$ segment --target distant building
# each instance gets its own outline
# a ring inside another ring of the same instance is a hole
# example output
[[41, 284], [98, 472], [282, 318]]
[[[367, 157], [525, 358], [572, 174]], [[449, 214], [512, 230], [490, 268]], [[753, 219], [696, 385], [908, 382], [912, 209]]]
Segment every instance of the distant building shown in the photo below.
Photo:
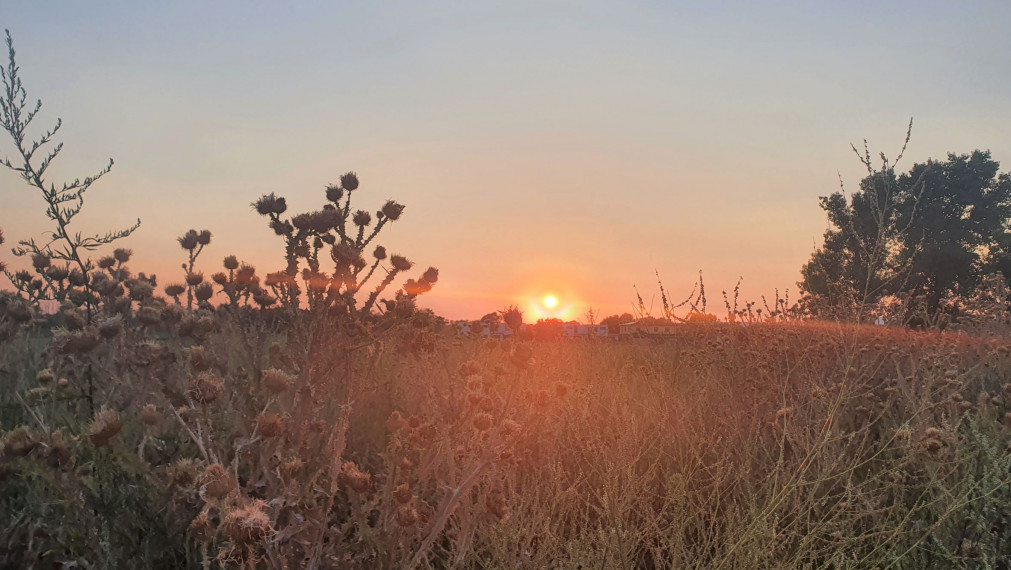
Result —
[[[462, 337], [477, 335], [498, 340], [502, 340], [515, 334], [505, 323], [490, 324], [479, 321], [471, 321], [461, 320], [451, 323], [457, 336]], [[609, 335], [608, 325], [591, 325], [572, 322], [562, 324], [562, 338], [611, 338], [617, 335]], [[521, 330], [527, 332], [534, 325], [523, 323]]]
[[670, 321], [666, 321], [659, 319], [640, 319], [642, 320], [619, 324], [619, 334], [621, 337], [642, 336], [662, 336], [675, 334], [677, 332], [679, 325]]

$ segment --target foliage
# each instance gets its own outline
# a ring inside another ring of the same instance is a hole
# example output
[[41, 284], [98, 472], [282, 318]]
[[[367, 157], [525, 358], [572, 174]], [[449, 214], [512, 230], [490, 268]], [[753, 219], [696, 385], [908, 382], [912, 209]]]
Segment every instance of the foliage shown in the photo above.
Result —
[[[60, 301], [70, 298], [77, 304], [87, 306], [90, 321], [94, 289], [86, 277], [94, 266], [85, 254], [128, 236], [140, 226], [140, 220], [129, 228], [108, 232], [103, 235], [87, 236], [71, 232], [70, 224], [83, 207], [85, 194], [91, 186], [111, 170], [113, 163], [111, 159], [106, 167], [90, 176], [57, 186], [45, 179], [46, 172], [63, 149], [63, 143], [58, 143], [37, 160], [37, 154], [52, 143], [63, 123], [59, 118], [55, 125], [33, 141], [28, 133], [28, 128], [41, 109], [41, 100], [31, 107], [16, 64], [12, 39], [8, 30], [5, 35], [8, 51], [8, 65], [0, 70], [4, 90], [0, 97], [0, 125], [12, 138], [18, 153], [18, 159], [0, 158], [0, 164], [18, 173], [25, 182], [40, 192], [46, 204], [46, 215], [54, 223], [46, 242], [40, 244], [33, 239], [21, 241], [13, 251], [16, 256], [30, 256], [34, 267], [39, 270], [35, 279], [25, 272], [11, 273], [4, 269], [5, 273], [15, 287], [30, 300], [50, 299]], [[66, 281], [71, 272], [77, 277]], [[53, 265], [54, 260], [64, 264]]]
[[[823, 245], [802, 269], [802, 307], [813, 316], [862, 320], [873, 313], [881, 314], [883, 304], [899, 302], [898, 321], [926, 325], [938, 321], [943, 300], [971, 295], [985, 273], [1011, 266], [1002, 245], [1007, 239], [1007, 221], [1011, 216], [1011, 176], [999, 173], [999, 165], [988, 152], [978, 151], [964, 155], [949, 154], [947, 160], [914, 164], [908, 173], [897, 175], [894, 169], [906, 146], [894, 163], [881, 154], [881, 166], [875, 169], [865, 142], [864, 153], [857, 153], [868, 172], [857, 191], [847, 198], [842, 189], [820, 200], [830, 222]], [[913, 300], [924, 310], [914, 309]]]

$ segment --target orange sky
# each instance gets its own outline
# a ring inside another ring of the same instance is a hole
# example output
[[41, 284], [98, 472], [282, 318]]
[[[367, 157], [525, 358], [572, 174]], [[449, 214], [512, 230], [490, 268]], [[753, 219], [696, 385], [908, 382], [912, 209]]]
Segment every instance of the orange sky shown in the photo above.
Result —
[[[857, 3], [825, 11], [800, 1], [769, 6], [634, 2], [620, 7], [604, 2], [414, 3], [320, 6], [236, 2], [97, 5], [12, 1], [0, 10], [14, 37], [28, 95], [45, 100], [40, 122], [63, 117], [66, 149], [51, 174], [74, 178], [116, 159], [114, 172], [94, 187], [80, 220], [82, 230], [102, 230], [142, 219], [141, 229], [126, 243], [138, 253], [133, 269], [157, 272], [164, 283], [180, 279], [183, 255], [173, 239], [191, 227], [215, 232], [200, 268], [210, 273], [232, 252], [266, 272], [281, 266], [280, 242], [247, 205], [263, 193], [278, 192], [299, 212], [323, 205], [323, 188], [349, 169], [359, 172], [358, 206], [373, 211], [392, 197], [408, 207], [381, 242], [423, 266], [440, 267], [440, 283], [422, 303], [450, 318], [475, 318], [515, 303], [532, 316], [580, 318], [591, 305], [603, 316], [631, 310], [637, 284], [648, 305], [657, 294], [655, 270], [675, 297], [686, 295], [702, 269], [712, 310], [722, 311], [721, 293], [743, 276], [742, 294], [749, 299], [795, 286], [801, 268], [827, 226], [817, 198], [838, 189], [838, 173], [853, 190], [862, 174], [847, 145], [868, 138], [874, 151], [897, 152], [910, 115], [917, 118], [905, 164], [984, 147], [1006, 166], [1011, 165], [1011, 79], [997, 71], [1010, 67], [1011, 41], [1000, 27], [1011, 15], [1009, 4], [898, 2], [885, 8]], [[10, 240], [39, 236], [46, 226], [41, 201], [11, 172], [0, 173], [0, 225]], [[554, 313], [530, 305], [552, 292], [560, 304]]]

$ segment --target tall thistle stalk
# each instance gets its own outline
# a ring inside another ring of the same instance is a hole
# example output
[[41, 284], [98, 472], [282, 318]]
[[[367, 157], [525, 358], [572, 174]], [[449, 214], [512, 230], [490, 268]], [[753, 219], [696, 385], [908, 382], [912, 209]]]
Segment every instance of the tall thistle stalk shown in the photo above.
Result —
[[[95, 267], [86, 253], [130, 235], [140, 226], [140, 220], [130, 227], [100, 235], [84, 236], [79, 232], [73, 233], [70, 228], [72, 220], [82, 210], [85, 192], [112, 169], [113, 161], [95, 174], [58, 185], [46, 180], [46, 172], [63, 149], [63, 142], [54, 143], [54, 138], [62, 125], [62, 120], [57, 118], [55, 125], [33, 140], [28, 133], [28, 128], [41, 109], [41, 99], [30, 105], [15, 60], [15, 51], [9, 30], [5, 30], [8, 53], [7, 67], [0, 67], [3, 89], [0, 95], [0, 125], [11, 136], [17, 151], [14, 158], [0, 157], [0, 164], [18, 173], [26, 183], [39, 191], [46, 203], [46, 215], [55, 225], [46, 235], [47, 241], [40, 243], [33, 239], [20, 241], [12, 251], [17, 256], [31, 255], [36, 266], [48, 266], [50, 260], [63, 261], [79, 275], [70, 282], [79, 284], [85, 293], [78, 299], [87, 307], [88, 320], [91, 321], [94, 296], [88, 273]], [[23, 279], [5, 269], [4, 272], [20, 292], [34, 293], [33, 297], [63, 300], [69, 295], [69, 289], [59, 287], [43, 273], [45, 280], [41, 287]]]

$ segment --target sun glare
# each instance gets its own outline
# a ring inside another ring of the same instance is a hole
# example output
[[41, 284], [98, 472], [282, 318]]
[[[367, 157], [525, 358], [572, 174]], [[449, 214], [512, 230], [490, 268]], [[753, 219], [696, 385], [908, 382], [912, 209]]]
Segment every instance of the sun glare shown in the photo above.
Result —
[[558, 303], [557, 298], [553, 295], [548, 295], [543, 298], [543, 303], [546, 308], [552, 309], [556, 307]]

